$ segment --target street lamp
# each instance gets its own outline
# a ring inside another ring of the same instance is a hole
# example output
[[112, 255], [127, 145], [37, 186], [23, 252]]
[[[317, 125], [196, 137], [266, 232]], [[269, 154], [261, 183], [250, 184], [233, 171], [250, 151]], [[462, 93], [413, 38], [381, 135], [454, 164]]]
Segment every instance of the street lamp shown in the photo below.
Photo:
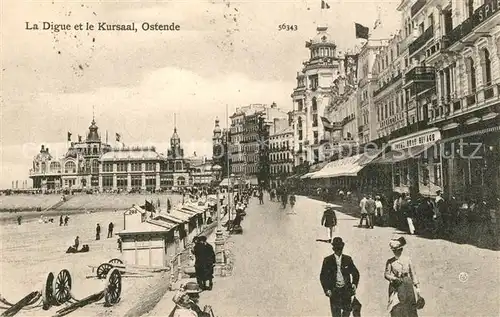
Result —
[[[220, 200], [220, 188], [218, 183], [216, 186], [217, 214], [217, 226], [215, 243], [216, 263], [216, 270], [220, 270], [222, 265], [224, 264], [224, 254], [223, 256], [224, 248], [224, 242], [222, 230], [221, 219], [221, 208], [222, 208]], [[220, 174], [222, 170], [222, 167], [218, 165], [213, 165], [212, 170], [216, 178], [216, 181], [219, 181]]]
[[231, 207], [230, 203], [232, 200], [234, 196], [233, 195], [235, 179], [235, 175], [233, 173], [230, 175], [230, 179], [231, 187], [229, 191], [228, 189], [228, 220], [231, 220]]

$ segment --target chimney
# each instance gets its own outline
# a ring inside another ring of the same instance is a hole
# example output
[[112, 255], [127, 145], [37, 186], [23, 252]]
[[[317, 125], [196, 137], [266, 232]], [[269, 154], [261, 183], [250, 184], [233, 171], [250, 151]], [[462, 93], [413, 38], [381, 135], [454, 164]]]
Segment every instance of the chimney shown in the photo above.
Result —
[[49, 153], [49, 148], [46, 148], [46, 152]]
[[45, 151], [45, 146], [43, 145], [41, 145], [41, 152]]
[[272, 109], [277, 108], [277, 106], [275, 102], [273, 100], [273, 104], [272, 102], [271, 107]]
[[197, 157], [197, 154], [195, 150], [193, 155], [195, 156], [193, 157]]

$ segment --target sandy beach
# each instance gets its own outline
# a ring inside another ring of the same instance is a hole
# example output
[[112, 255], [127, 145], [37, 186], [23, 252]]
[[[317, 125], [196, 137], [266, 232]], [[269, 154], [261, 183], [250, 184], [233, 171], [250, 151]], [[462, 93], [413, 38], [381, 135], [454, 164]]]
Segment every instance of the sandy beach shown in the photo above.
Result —
[[[118, 232], [123, 229], [123, 211], [106, 211], [76, 214], [77, 210], [72, 210], [68, 226], [59, 226], [58, 218], [54, 219], [54, 223], [39, 223], [36, 218], [26, 221], [19, 225], [13, 221], [5, 222], [0, 226], [0, 251], [2, 255], [0, 262], [0, 292], [2, 296], [12, 303], [17, 301], [32, 291], [41, 290], [48, 273], [52, 272], [56, 275], [63, 269], [67, 269], [71, 274], [73, 282], [72, 291], [75, 298], [80, 299], [104, 289], [105, 281], [96, 279], [87, 279], [86, 276], [95, 275], [89, 265], [96, 266], [113, 258], [120, 258], [116, 235], [112, 238], [106, 239], [108, 224], [114, 222], [114, 233]], [[151, 278], [122, 278], [122, 294], [120, 303], [110, 308], [104, 308], [104, 300], [77, 310], [70, 316], [123, 316], [140, 298], [141, 290], [146, 289], [155, 284], [161, 278], [160, 273]], [[80, 236], [80, 245], [88, 244], [91, 250], [87, 253], [71, 254], [64, 253], [68, 247], [73, 244], [76, 236]], [[52, 316], [59, 308], [53, 307], [47, 311], [39, 309], [21, 311], [15, 316]], [[95, 241], [95, 227], [98, 222], [101, 226], [101, 240]], [[55, 211], [61, 213], [68, 213], [64, 211]]]

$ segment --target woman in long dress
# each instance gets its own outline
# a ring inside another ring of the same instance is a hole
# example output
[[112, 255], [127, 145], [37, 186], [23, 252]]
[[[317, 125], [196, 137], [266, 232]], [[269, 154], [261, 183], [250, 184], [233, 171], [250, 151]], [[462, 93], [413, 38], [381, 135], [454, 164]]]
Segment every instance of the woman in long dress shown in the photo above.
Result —
[[416, 301], [416, 295], [420, 294], [419, 286], [419, 282], [410, 258], [408, 256], [402, 255], [404, 246], [407, 244], [403, 237], [391, 240], [389, 245], [395, 256], [387, 260], [385, 272], [385, 279], [389, 281], [389, 302], [388, 309], [391, 317], [418, 317]]

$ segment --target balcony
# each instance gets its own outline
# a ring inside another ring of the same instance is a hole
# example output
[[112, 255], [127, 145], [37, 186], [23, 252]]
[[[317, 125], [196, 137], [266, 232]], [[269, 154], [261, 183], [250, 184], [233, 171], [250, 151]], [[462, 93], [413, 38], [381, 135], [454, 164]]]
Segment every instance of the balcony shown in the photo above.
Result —
[[469, 34], [480, 25], [487, 21], [493, 21], [492, 17], [498, 16], [498, 12], [500, 12], [500, 3], [496, 0], [485, 0], [487, 2], [474, 11], [473, 15], [464, 21], [450, 32], [447, 36], [447, 45], [451, 46], [458, 41], [460, 41]]
[[406, 83], [415, 82], [434, 82], [435, 80], [435, 69], [432, 67], [428, 67], [418, 66], [411, 69], [407, 74], [406, 72], [405, 79]]
[[409, 45], [409, 52], [410, 56], [417, 52], [417, 51], [425, 45], [428, 41], [432, 39], [434, 35], [433, 28], [431, 25], [430, 27], [425, 30], [416, 40]]
[[411, 8], [411, 17], [413, 17], [425, 6], [426, 2], [426, 0], [418, 0]]
[[402, 78], [402, 74], [400, 72], [397, 76], [393, 77], [390, 81], [386, 83], [381, 87], [373, 93], [374, 98], [376, 96], [393, 84]]

